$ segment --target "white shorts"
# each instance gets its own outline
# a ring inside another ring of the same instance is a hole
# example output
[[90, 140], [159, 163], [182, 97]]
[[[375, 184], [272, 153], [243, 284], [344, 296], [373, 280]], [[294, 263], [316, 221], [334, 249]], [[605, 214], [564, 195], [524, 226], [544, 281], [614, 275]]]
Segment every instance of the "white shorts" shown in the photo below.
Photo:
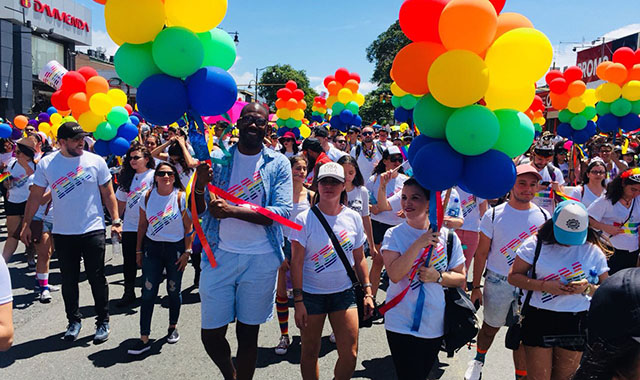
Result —
[[518, 300], [518, 289], [507, 282], [506, 276], [500, 275], [492, 271], [487, 270], [484, 284], [483, 303], [484, 322], [495, 329], [506, 325], [507, 317], [510, 312], [513, 302]]

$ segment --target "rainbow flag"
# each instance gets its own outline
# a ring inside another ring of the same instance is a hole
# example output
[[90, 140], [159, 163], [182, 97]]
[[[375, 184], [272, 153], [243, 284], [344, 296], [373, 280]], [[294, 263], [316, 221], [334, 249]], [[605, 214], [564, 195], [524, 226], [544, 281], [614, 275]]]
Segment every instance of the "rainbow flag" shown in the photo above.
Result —
[[555, 195], [561, 203], [561, 201], [563, 201], [572, 200], [578, 202], [580, 202], [581, 201], [577, 199], [569, 196], [565, 193], [560, 191], [555, 191]]
[[638, 234], [638, 230], [640, 223], [632, 223], [628, 222], [624, 225], [620, 223], [616, 222], [614, 222], [614, 226], [619, 227], [623, 230], [623, 234], [637, 235]]
[[0, 175], [0, 183], [7, 179], [11, 177], [10, 173], [6, 172], [1, 174]]

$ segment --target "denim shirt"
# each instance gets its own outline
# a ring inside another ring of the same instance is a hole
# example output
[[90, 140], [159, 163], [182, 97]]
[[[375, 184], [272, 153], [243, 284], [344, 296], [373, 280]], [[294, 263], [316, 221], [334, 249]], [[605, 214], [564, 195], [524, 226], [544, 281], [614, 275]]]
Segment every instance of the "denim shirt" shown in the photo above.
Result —
[[[285, 218], [289, 217], [293, 207], [292, 196], [293, 189], [292, 180], [292, 174], [290, 164], [286, 157], [280, 153], [264, 147], [261, 151], [263, 162], [259, 170], [262, 179], [263, 197], [259, 205]], [[219, 240], [220, 220], [212, 216], [206, 209], [199, 216], [201, 220], [201, 225], [210, 246], [215, 256]], [[217, 187], [226, 191], [229, 187], [234, 158], [238, 146], [234, 146], [229, 149], [231, 156], [230, 165], [212, 164], [213, 173], [212, 184]], [[276, 222], [269, 226], [264, 226], [269, 241], [275, 254], [283, 261], [284, 257], [282, 248], [283, 242], [282, 226]], [[214, 151], [211, 156], [215, 158], [223, 158], [222, 151]], [[205, 205], [209, 205], [210, 197], [209, 192], [205, 190]], [[203, 253], [202, 260], [208, 261], [207, 256]]]

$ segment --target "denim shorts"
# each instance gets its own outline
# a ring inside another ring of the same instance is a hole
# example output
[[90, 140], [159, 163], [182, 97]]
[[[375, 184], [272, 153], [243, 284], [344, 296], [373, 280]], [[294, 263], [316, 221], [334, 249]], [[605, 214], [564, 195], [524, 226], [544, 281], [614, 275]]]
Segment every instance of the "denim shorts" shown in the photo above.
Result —
[[487, 269], [484, 285], [483, 299], [484, 313], [484, 322], [495, 329], [506, 325], [507, 321], [507, 317], [512, 307], [513, 302], [518, 300], [518, 289], [507, 282], [507, 277], [501, 275]]
[[341, 292], [329, 294], [314, 294], [303, 292], [303, 301], [308, 314], [310, 315], [329, 314], [337, 311], [341, 311], [357, 307], [355, 292], [353, 288], [350, 288]]
[[53, 227], [53, 223], [48, 221], [43, 220], [37, 217], [34, 217], [33, 220], [36, 221], [42, 221], [43, 223], [43, 232], [50, 233], [52, 232]]

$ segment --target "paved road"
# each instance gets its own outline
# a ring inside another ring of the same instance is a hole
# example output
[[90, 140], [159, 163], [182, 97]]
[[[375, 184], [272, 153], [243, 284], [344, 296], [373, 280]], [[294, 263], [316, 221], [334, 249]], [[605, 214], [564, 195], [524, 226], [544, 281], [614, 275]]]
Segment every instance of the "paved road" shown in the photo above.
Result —
[[[221, 374], [205, 353], [199, 339], [200, 313], [198, 289], [192, 287], [194, 271], [190, 266], [186, 270], [183, 282], [183, 299], [179, 327], [181, 339], [176, 345], [167, 344], [165, 337], [168, 324], [168, 300], [165, 289], [161, 289], [152, 320], [152, 337], [156, 340], [150, 353], [139, 358], [127, 356], [126, 348], [137, 339], [139, 328], [139, 303], [130, 308], [122, 309], [111, 303], [111, 335], [108, 341], [100, 345], [92, 344], [95, 316], [88, 282], [82, 277], [80, 303], [84, 319], [80, 338], [74, 343], [63, 342], [62, 337], [66, 324], [62, 299], [59, 292], [53, 293], [53, 301], [49, 304], [40, 304], [33, 290], [35, 272], [27, 270], [24, 248], [21, 244], [9, 265], [13, 282], [15, 338], [14, 346], [7, 353], [0, 353], [0, 379], [106, 379], [173, 378], [183, 376], [193, 379], [221, 379]], [[262, 326], [260, 334], [258, 362], [255, 379], [299, 379], [300, 338], [290, 310], [290, 332], [293, 336], [294, 344], [286, 356], [276, 356], [273, 351], [279, 336], [278, 320], [273, 320]], [[385, 337], [383, 324], [361, 330], [358, 364], [353, 378], [359, 379], [395, 379], [394, 370]], [[487, 366], [483, 378], [488, 380], [513, 378], [513, 369], [510, 352], [503, 347], [504, 330], [496, 340], [496, 345], [487, 355]], [[454, 358], [448, 359], [444, 353], [440, 355], [440, 363], [432, 372], [431, 379], [462, 379], [467, 363], [475, 354], [475, 350], [462, 349]], [[106, 272], [108, 276], [110, 297], [113, 301], [122, 295], [123, 277], [121, 273], [122, 257], [113, 255], [109, 245], [106, 257]], [[327, 322], [324, 332], [320, 361], [321, 379], [331, 379], [337, 355], [335, 346], [329, 342], [330, 327]], [[60, 273], [55, 258], [51, 265], [51, 283], [60, 285]], [[234, 353], [237, 347], [232, 325], [228, 334]], [[0, 241], [5, 239], [4, 219], [2, 219]]]

